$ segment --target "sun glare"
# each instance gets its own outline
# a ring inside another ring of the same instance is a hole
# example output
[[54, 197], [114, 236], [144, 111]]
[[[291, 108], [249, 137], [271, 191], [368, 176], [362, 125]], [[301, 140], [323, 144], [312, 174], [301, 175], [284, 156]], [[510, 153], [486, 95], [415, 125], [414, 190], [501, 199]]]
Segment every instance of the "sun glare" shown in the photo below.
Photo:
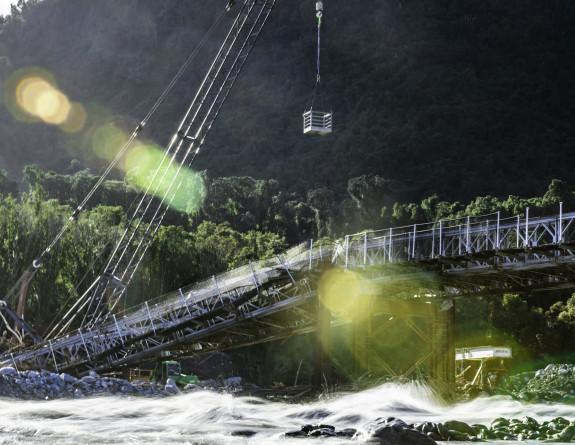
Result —
[[205, 185], [201, 176], [192, 170], [175, 163], [170, 164], [168, 158], [164, 159], [162, 150], [152, 145], [134, 145], [126, 155], [124, 166], [130, 181], [142, 190], [149, 190], [148, 193], [154, 194], [165, 201], [171, 208], [179, 211], [192, 212], [197, 210], [203, 203], [206, 193]]
[[352, 318], [368, 316], [371, 306], [372, 298], [366, 291], [363, 286], [364, 280], [355, 272], [338, 269], [330, 269], [323, 274], [318, 284], [319, 295], [322, 302], [334, 315], [346, 318]]
[[94, 153], [100, 158], [110, 162], [114, 160], [119, 151], [124, 145], [128, 139], [124, 132], [115, 125], [113, 124], [108, 124], [101, 127], [95, 131], [92, 137], [92, 144]]
[[45, 80], [39, 77], [24, 78], [17, 87], [16, 94], [17, 100], [20, 107], [30, 114], [35, 116], [48, 123], [58, 125], [66, 121], [70, 112], [71, 106], [66, 96]]
[[60, 127], [64, 132], [76, 132], [83, 128], [86, 118], [86, 112], [81, 104], [71, 102], [65, 94], [57, 88], [54, 78], [47, 72], [39, 68], [28, 68], [15, 71], [5, 83], [4, 94], [7, 108], [11, 111], [12, 115], [19, 120], [27, 122], [42, 122]]

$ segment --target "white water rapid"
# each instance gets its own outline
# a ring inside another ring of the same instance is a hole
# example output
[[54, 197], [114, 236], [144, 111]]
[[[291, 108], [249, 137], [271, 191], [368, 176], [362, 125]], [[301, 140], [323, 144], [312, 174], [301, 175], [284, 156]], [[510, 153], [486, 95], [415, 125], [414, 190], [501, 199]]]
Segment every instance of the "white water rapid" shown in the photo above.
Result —
[[531, 416], [539, 422], [562, 416], [570, 420], [575, 419], [575, 407], [566, 405], [525, 404], [503, 397], [481, 398], [465, 404], [449, 405], [436, 401], [428, 388], [415, 384], [402, 385], [387, 384], [376, 388], [353, 394], [330, 395], [317, 402], [306, 404], [288, 404], [247, 397], [238, 397], [206, 391], [183, 394], [165, 398], [103, 397], [66, 400], [28, 401], [0, 398], [0, 444], [40, 444], [44, 445], [85, 444], [190, 444], [196, 445], [322, 443], [326, 441], [331, 445], [357, 443], [346, 438], [295, 439], [282, 437], [284, 432], [299, 430], [303, 424], [331, 424], [338, 429], [355, 428], [360, 430], [379, 417], [395, 416], [407, 422], [459, 420], [468, 423], [489, 423], [497, 417], [516, 418]]

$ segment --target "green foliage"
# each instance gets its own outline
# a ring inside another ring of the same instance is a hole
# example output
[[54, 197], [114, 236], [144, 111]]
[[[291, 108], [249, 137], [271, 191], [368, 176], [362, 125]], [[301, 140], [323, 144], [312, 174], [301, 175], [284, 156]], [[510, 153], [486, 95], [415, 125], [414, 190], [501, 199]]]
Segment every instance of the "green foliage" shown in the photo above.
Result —
[[9, 179], [5, 170], [0, 170], [0, 194], [8, 195], [9, 194], [13, 195], [17, 195], [19, 190], [18, 191], [18, 186], [16, 182]]
[[243, 233], [233, 230], [228, 223], [217, 224], [210, 222], [202, 222], [193, 236], [202, 260], [202, 267], [206, 272], [204, 276], [223, 271], [246, 264], [251, 261], [267, 258], [283, 251], [287, 246], [285, 240], [272, 233], [266, 233], [253, 230]]

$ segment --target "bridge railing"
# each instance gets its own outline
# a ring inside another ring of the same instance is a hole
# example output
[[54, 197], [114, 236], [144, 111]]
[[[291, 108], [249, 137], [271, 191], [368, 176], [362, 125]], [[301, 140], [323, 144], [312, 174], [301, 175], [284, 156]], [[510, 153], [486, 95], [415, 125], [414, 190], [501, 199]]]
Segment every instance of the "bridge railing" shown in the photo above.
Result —
[[346, 268], [403, 261], [422, 260], [463, 256], [472, 256], [481, 252], [498, 250], [503, 251], [513, 249], [531, 249], [539, 246], [567, 244], [574, 241], [575, 213], [563, 214], [556, 216], [530, 218], [528, 208], [525, 217], [518, 216], [503, 218], [499, 213], [477, 216], [472, 216], [374, 231], [369, 231], [348, 235], [335, 248], [333, 263]]
[[283, 274], [287, 274], [294, 281], [293, 274], [300, 271], [313, 269], [317, 266], [318, 262], [331, 259], [333, 249], [331, 245], [314, 243], [312, 240], [293, 247], [281, 254], [271, 258], [248, 263], [243, 266], [182, 288], [114, 314], [109, 314], [107, 318], [108, 324], [112, 330], [116, 329], [119, 335], [124, 331], [136, 332], [143, 334], [162, 329], [181, 322], [183, 318], [193, 318], [207, 313], [231, 300], [235, 300], [240, 295], [250, 292], [257, 292], [271, 280]]

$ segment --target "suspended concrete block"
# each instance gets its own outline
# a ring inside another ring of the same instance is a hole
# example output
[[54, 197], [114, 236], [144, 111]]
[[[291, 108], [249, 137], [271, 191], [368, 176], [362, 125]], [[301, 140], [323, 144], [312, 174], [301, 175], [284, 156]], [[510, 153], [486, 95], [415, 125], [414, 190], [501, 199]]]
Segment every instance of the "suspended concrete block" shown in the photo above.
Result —
[[324, 135], [328, 134], [332, 132], [332, 112], [326, 112], [310, 110], [303, 114], [303, 130], [304, 134], [313, 134]]

